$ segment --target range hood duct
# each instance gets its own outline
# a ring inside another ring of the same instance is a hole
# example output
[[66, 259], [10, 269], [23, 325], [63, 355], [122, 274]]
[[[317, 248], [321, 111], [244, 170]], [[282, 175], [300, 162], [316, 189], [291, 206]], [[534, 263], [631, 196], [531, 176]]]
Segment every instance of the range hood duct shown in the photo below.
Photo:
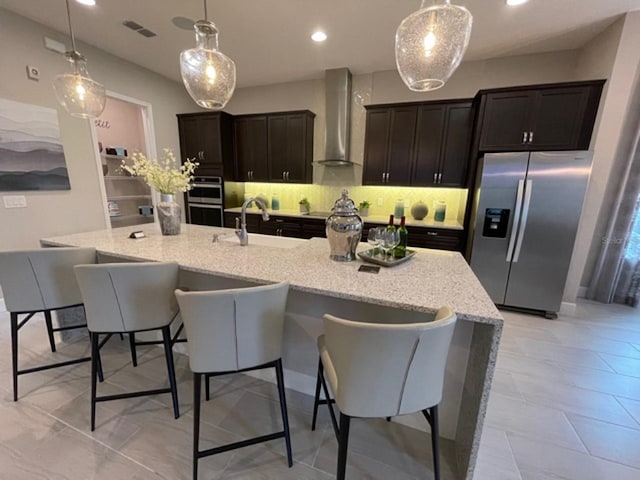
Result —
[[325, 166], [340, 167], [353, 165], [349, 160], [351, 104], [351, 74], [348, 68], [325, 70], [325, 115], [326, 119], [325, 128], [325, 159], [315, 163]]

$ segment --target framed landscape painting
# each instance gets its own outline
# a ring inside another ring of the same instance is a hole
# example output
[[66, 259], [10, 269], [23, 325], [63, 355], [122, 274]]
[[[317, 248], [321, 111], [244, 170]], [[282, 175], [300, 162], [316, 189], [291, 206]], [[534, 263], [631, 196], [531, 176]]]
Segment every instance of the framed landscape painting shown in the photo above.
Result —
[[22, 103], [0, 98], [0, 191], [63, 190], [70, 190], [70, 184], [60, 135], [56, 110], [29, 104]]

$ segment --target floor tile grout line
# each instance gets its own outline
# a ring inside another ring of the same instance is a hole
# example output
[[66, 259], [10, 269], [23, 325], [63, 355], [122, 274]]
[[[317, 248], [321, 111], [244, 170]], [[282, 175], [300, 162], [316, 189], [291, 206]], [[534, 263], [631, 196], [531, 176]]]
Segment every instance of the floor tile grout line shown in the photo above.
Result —
[[94, 442], [113, 452], [139, 466], [152, 473], [157, 473], [153, 469], [136, 460], [133, 458], [114, 448], [100, 440], [78, 428], [66, 421], [46, 411], [35, 405], [29, 405], [30, 407], [63, 424], [67, 427]]
[[[613, 397], [616, 401], [630, 416], [636, 423], [638, 425], [638, 429], [640, 429], [640, 419], [636, 419], [636, 417], [629, 410], [620, 400], [620, 398], [623, 398], [628, 399], [625, 397], [620, 397], [616, 395], [612, 395]], [[634, 400], [637, 401], [639, 400]]]
[[516, 457], [513, 451], [513, 448], [510, 441], [506, 431], [503, 431], [504, 437], [507, 443], [508, 449], [509, 449], [509, 453], [518, 472], [519, 480], [522, 480], [522, 475], [521, 470], [516, 459]]

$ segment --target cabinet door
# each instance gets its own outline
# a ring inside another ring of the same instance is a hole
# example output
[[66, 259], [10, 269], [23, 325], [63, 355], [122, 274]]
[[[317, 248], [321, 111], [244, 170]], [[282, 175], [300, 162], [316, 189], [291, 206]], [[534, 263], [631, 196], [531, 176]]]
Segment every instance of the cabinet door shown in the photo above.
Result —
[[473, 125], [473, 114], [471, 102], [462, 104], [447, 106], [447, 120], [444, 134], [439, 171], [439, 178], [438, 185], [448, 187], [459, 187], [464, 186], [466, 182], [469, 152], [470, 139]]
[[537, 92], [534, 105], [534, 114], [530, 131], [534, 137], [529, 143], [529, 150], [571, 150], [579, 148], [579, 142], [584, 117], [589, 97], [591, 86], [582, 86], [584, 87], [547, 89]]
[[285, 177], [285, 173], [287, 169], [288, 161], [288, 146], [287, 123], [287, 117], [283, 115], [270, 115], [268, 119], [268, 147], [269, 169], [269, 180], [277, 182], [282, 182], [286, 181]]
[[386, 174], [389, 135], [390, 113], [388, 109], [367, 110], [365, 140], [363, 179], [363, 185], [381, 185], [385, 182], [383, 175]]
[[299, 183], [303, 183], [306, 178], [306, 170], [308, 166], [306, 165], [307, 157], [306, 114], [292, 114], [286, 116], [286, 146], [285, 161], [286, 181]]
[[389, 151], [387, 163], [387, 180], [386, 184], [393, 185], [409, 185], [411, 180], [412, 167], [417, 116], [417, 107], [412, 106], [410, 107], [400, 107], [391, 109], [391, 120], [389, 138]]
[[430, 186], [437, 183], [437, 177], [441, 154], [445, 123], [446, 107], [441, 105], [425, 105], [418, 107], [416, 134], [416, 153], [413, 168], [411, 184], [417, 186]]
[[236, 150], [236, 177], [242, 181], [268, 181], [267, 133], [267, 120], [266, 116], [252, 116], [248, 117], [236, 118], [234, 124]]
[[534, 91], [518, 91], [516, 92], [492, 93], [487, 94], [485, 100], [485, 108], [482, 123], [482, 130], [479, 145], [479, 151], [518, 151], [529, 150], [530, 146], [526, 142], [525, 132], [529, 132], [530, 114], [534, 96]]
[[221, 170], [223, 163], [221, 147], [222, 144], [220, 118], [218, 115], [210, 115], [212, 116], [199, 117], [198, 126], [201, 151], [201, 156], [199, 160], [200, 164], [200, 169], [217, 169]]
[[199, 153], [202, 149], [200, 138], [200, 134], [199, 119], [196, 117], [179, 117], [179, 128], [182, 160], [183, 162], [187, 159], [194, 159], [199, 162]]

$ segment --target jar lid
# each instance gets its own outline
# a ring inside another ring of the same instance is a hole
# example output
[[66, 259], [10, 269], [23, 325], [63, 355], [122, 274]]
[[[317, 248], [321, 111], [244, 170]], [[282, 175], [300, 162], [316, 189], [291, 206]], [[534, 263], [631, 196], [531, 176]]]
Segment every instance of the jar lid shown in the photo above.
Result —
[[349, 198], [347, 189], [343, 189], [341, 196], [335, 203], [333, 208], [333, 212], [337, 214], [348, 215], [357, 215], [357, 210], [354, 201]]

